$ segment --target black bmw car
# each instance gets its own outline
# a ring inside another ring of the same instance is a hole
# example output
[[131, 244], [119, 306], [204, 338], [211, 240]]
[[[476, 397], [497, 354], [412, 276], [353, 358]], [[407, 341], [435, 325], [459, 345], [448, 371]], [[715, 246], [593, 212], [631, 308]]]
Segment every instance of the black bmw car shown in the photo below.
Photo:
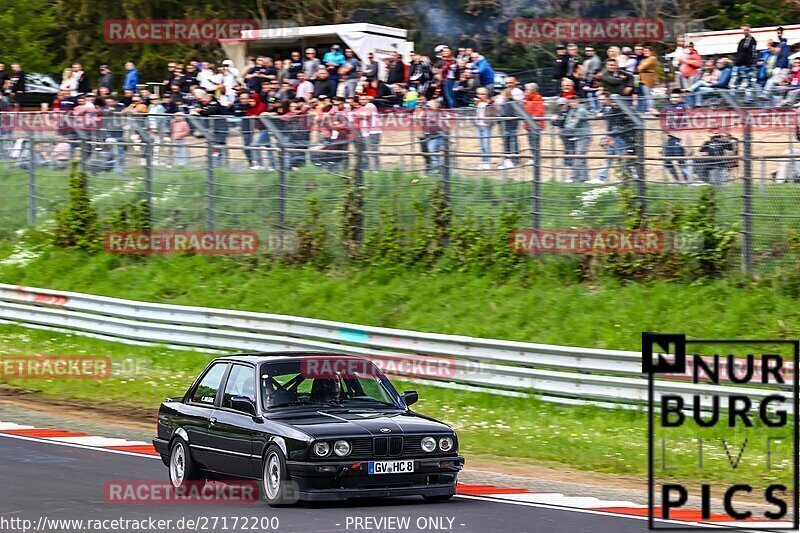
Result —
[[421, 495], [428, 501], [445, 501], [455, 495], [457, 476], [465, 461], [458, 453], [457, 434], [446, 424], [412, 411], [407, 407], [419, 399], [415, 391], [399, 394], [382, 372], [368, 359], [336, 354], [283, 352], [223, 357], [211, 362], [183, 397], [168, 399], [161, 405], [158, 418], [158, 434], [153, 443], [169, 470], [170, 483], [177, 488], [202, 479], [260, 479], [266, 501], [271, 505], [285, 505], [301, 500], [339, 500], [352, 498]]

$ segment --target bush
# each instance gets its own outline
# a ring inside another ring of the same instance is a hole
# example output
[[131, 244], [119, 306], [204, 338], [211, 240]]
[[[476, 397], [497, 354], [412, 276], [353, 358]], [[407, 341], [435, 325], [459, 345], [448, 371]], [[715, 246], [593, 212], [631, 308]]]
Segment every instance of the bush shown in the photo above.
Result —
[[73, 163], [69, 181], [69, 198], [65, 207], [55, 213], [56, 226], [54, 230], [54, 243], [58, 246], [65, 248], [78, 249], [90, 252], [98, 251], [100, 240], [100, 230], [97, 212], [93, 205], [87, 190], [87, 175], [79, 169], [77, 163]]

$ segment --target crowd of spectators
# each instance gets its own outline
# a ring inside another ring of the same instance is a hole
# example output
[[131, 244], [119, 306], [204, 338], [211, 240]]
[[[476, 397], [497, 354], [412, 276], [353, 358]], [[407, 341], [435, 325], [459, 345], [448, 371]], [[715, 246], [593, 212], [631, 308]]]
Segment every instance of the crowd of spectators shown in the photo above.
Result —
[[[187, 162], [183, 141], [196, 132], [199, 117], [238, 117], [250, 168], [275, 168], [279, 165], [271, 149], [277, 136], [300, 148], [316, 147], [333, 152], [346, 150], [353, 134], [342, 123], [358, 130], [368, 152], [378, 151], [382, 133], [377, 116], [388, 109], [400, 108], [422, 115], [444, 109], [471, 108], [481, 158], [477, 169], [493, 169], [492, 146], [493, 129], [502, 140], [502, 157], [498, 167], [504, 169], [533, 163], [533, 158], [520, 157], [519, 136], [527, 136], [532, 150], [542, 130], [555, 128], [562, 143], [571, 181], [601, 183], [608, 178], [614, 158], [608, 157], [592, 180], [587, 156], [594, 138], [608, 156], [631, 155], [635, 125], [629, 113], [677, 115], [702, 104], [718, 89], [742, 88], [748, 95], [776, 105], [788, 105], [800, 101], [800, 58], [789, 64], [790, 49], [780, 27], [762, 51], [745, 25], [734, 57], [702, 57], [691, 42], [680, 39], [663, 66], [651, 45], [609, 46], [603, 54], [592, 46], [557, 45], [551, 78], [556, 112], [548, 114], [538, 83], [520, 84], [515, 76], [507, 76], [498, 84], [491, 64], [478, 50], [440, 45], [434, 48], [434, 58], [412, 51], [408, 63], [397, 51], [384, 58], [370, 52], [362, 62], [352, 49], [334, 45], [320, 54], [316, 48], [292, 51], [285, 57], [249, 57], [241, 71], [229, 59], [217, 64], [198, 60], [169, 62], [161, 84], [143, 84], [134, 62], [126, 62], [120, 90], [109, 66], [101, 65], [94, 84], [79, 62], [64, 70], [53, 109], [81, 113], [147, 115], [142, 127], [155, 141], [177, 143], [175, 164]], [[719, 173], [689, 164], [691, 149], [682, 135], [668, 133], [664, 144], [665, 168], [677, 182], [690, 182], [693, 173], [706, 181], [724, 181]], [[0, 83], [7, 98], [0, 99], [0, 110], [19, 105], [26, 81], [20, 65], [14, 64], [9, 74], [0, 64]], [[443, 144], [443, 131], [423, 131], [419, 144], [429, 173], [441, 167], [437, 153]], [[201, 134], [213, 136], [219, 159], [224, 159], [229, 120], [212, 120]], [[699, 146], [700, 153], [734, 150], [734, 139]], [[659, 112], [653, 95], [658, 86], [670, 91], [669, 103]], [[332, 153], [317, 159], [318, 164], [340, 164], [343, 158]], [[592, 121], [605, 121], [602, 135], [593, 134]], [[294, 155], [279, 164], [292, 167], [303, 163]], [[369, 168], [378, 169], [377, 155], [366, 158]], [[113, 128], [107, 134], [122, 141], [124, 133]], [[321, 125], [313, 142], [309, 131], [314, 124]], [[635, 175], [636, 166], [626, 163], [622, 168]], [[727, 134], [716, 131], [710, 140]], [[520, 109], [530, 116], [522, 121]], [[623, 97], [622, 107], [613, 97]]]

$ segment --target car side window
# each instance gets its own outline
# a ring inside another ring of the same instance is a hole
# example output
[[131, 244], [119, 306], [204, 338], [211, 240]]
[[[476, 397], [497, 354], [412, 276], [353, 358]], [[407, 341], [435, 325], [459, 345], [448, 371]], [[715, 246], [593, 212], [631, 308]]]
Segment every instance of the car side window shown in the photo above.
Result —
[[252, 367], [241, 365], [234, 365], [231, 370], [224, 389], [222, 403], [222, 407], [232, 408], [231, 402], [231, 398], [235, 396], [240, 396], [248, 398], [255, 404], [255, 389], [254, 384], [255, 376], [255, 372]]
[[228, 365], [224, 363], [220, 363], [213, 366], [204, 376], [192, 394], [191, 402], [213, 405], [218, 391], [221, 385], [222, 378]]

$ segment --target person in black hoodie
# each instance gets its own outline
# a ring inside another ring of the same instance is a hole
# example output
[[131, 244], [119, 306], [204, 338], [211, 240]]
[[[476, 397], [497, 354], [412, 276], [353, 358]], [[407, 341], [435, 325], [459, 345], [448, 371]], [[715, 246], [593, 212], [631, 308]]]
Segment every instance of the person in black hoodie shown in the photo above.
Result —
[[405, 83], [406, 67], [400, 55], [397, 51], [393, 51], [392, 57], [387, 77], [387, 85], [391, 86], [400, 83]]
[[554, 88], [557, 94], [560, 92], [561, 83], [561, 79], [567, 76], [569, 67], [569, 59], [567, 55], [567, 50], [565, 45], [559, 44], [556, 51], [557, 53], [556, 57], [553, 63], [553, 72], [551, 78], [553, 81]]
[[101, 76], [98, 83], [98, 90], [102, 88], [106, 88], [113, 92], [113, 77], [111, 71], [107, 65], [101, 65], [100, 70]]
[[314, 98], [318, 98], [323, 95], [331, 98], [336, 95], [336, 84], [329, 76], [327, 69], [320, 68], [317, 74], [317, 78], [314, 82], [315, 87], [313, 95]]
[[8, 84], [8, 93], [11, 102], [17, 110], [21, 107], [25, 92], [26, 80], [25, 72], [22, 69], [20, 64], [16, 63], [11, 65], [12, 71]]
[[205, 126], [207, 129], [212, 131], [214, 147], [214, 151], [213, 156], [217, 165], [221, 164], [226, 158], [226, 146], [228, 130], [227, 121], [225, 118], [227, 111], [211, 93], [205, 92], [198, 90], [201, 94], [196, 102], [194, 112], [202, 117], [206, 117]]
[[738, 88], [743, 80], [745, 87], [750, 88], [752, 84], [752, 74], [753, 66], [756, 60], [756, 50], [757, 44], [755, 39], [750, 34], [750, 25], [744, 24], [741, 28], [744, 36], [739, 42], [734, 59], [734, 75], [733, 88]]

